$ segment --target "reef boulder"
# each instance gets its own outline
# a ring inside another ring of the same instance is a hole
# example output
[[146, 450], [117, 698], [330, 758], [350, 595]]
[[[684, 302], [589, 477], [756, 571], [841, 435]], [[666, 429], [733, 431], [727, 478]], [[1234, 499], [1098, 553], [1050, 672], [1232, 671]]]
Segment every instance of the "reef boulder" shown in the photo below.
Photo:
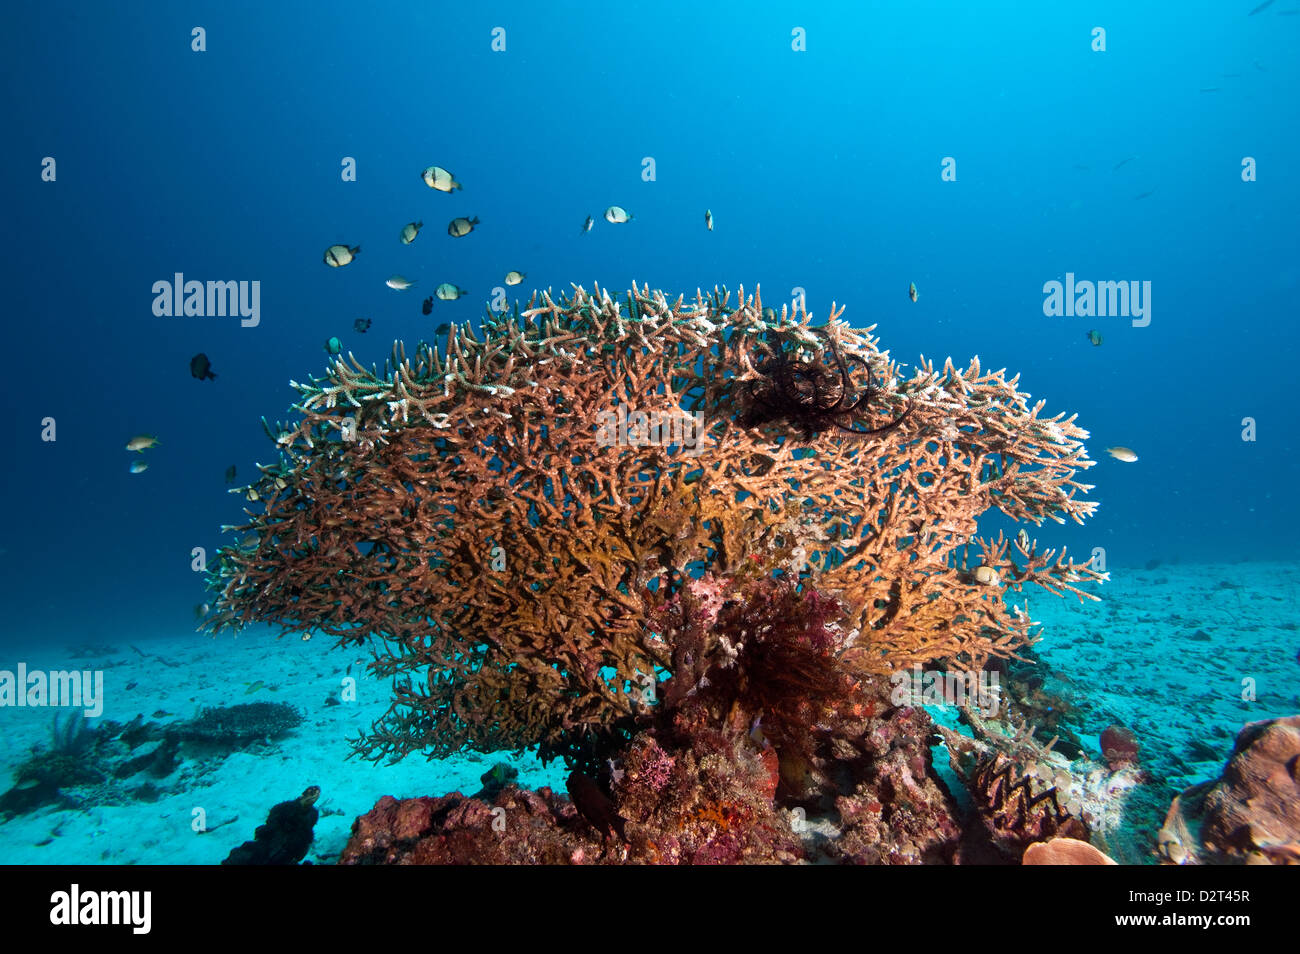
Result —
[[403, 799], [383, 796], [369, 812], [354, 821], [351, 838], [338, 861], [342, 864], [567, 864], [601, 857], [602, 841], [593, 837], [571, 803], [546, 788], [533, 792], [511, 784], [498, 791], [490, 801], [454, 793], [446, 796]]
[[1166, 863], [1235, 864], [1300, 864], [1300, 715], [1249, 723], [1238, 733], [1230, 759], [1219, 779], [1193, 786], [1174, 799], [1157, 840], [1161, 857]]

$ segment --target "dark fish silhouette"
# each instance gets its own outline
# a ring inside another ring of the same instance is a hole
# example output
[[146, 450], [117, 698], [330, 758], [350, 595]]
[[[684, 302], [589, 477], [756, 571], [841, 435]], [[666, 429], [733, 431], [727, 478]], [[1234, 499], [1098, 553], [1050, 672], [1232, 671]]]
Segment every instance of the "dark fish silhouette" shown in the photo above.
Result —
[[211, 369], [210, 361], [205, 353], [199, 353], [192, 357], [190, 364], [190, 370], [193, 377], [199, 380], [209, 379], [215, 380], [217, 376]]
[[1117, 170], [1128, 163], [1132, 161], [1138, 157], [1132, 156], [1122, 160], [1113, 167], [1113, 171]]
[[1153, 195], [1156, 190], [1150, 190], [1141, 193], [1135, 196], [1133, 200], [1140, 200]]
[[447, 334], [450, 329], [450, 325], [447, 323], [441, 323], [435, 329], [434, 334], [437, 336], [441, 336]]
[[234, 482], [236, 475], [236, 466], [233, 464], [226, 469], [224, 476], [226, 485]]
[[1252, 16], [1257, 14], [1272, 5], [1275, 0], [1263, 0], [1265, 1], [1257, 6], [1248, 13], [1248, 16]]
[[372, 320], [368, 318], [359, 318], [354, 321], [354, 331], [358, 333], [365, 333], [370, 327], [372, 323]]
[[433, 306], [433, 297], [429, 296], [422, 302], [422, 314], [427, 316], [431, 313]]

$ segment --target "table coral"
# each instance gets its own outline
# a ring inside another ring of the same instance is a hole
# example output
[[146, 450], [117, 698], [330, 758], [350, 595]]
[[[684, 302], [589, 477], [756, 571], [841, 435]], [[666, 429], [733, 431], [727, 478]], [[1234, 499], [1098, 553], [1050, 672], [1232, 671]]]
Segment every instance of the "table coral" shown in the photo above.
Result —
[[[1095, 599], [1081, 588], [1106, 576], [1031, 542], [975, 538], [977, 516], [993, 508], [1025, 522], [1084, 520], [1094, 509], [1076, 475], [1090, 466], [1074, 417], [1046, 417], [1004, 372], [922, 361], [908, 378], [867, 329], [851, 328], [834, 307], [824, 326], [787, 307], [765, 318], [760, 295], [698, 294], [692, 304], [635, 285], [623, 302], [601, 290], [535, 294], [525, 309], [452, 328], [437, 348], [422, 344], [411, 358], [399, 343], [383, 370], [340, 357], [322, 379], [298, 385], [297, 422], [268, 429], [282, 456], [242, 492], [252, 504], [235, 544], [222, 549], [209, 580], [218, 596], [210, 624], [215, 631], [261, 620], [307, 637], [322, 632], [347, 645], [375, 639], [374, 675], [393, 678], [393, 705], [355, 745], [366, 759], [535, 746], [590, 772], [655, 719], [661, 692], [683, 698], [711, 668], [724, 674], [744, 635], [671, 624], [672, 607], [708, 576], [734, 596], [752, 581], [776, 577], [836, 602], [835, 634], [822, 643], [750, 640], [745, 680], [793, 661], [787, 679], [825, 678], [823, 703], [833, 709], [855, 681], [941, 658], [954, 669], [977, 669], [1032, 642], [1030, 617], [1006, 600], [1028, 583]], [[797, 410], [786, 415], [769, 390], [774, 366]], [[834, 427], [797, 418], [803, 392]], [[785, 761], [806, 760], [787, 726]], [[817, 653], [829, 654], [834, 664], [818, 671]]]

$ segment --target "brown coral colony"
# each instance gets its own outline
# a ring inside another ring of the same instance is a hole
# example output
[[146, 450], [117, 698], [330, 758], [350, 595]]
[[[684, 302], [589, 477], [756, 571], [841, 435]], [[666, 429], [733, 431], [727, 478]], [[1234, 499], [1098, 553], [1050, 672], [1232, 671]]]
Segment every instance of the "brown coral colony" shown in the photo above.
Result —
[[[870, 332], [841, 322], [842, 308], [817, 327], [803, 311], [764, 316], [760, 295], [699, 294], [692, 304], [635, 285], [623, 303], [601, 290], [535, 294], [526, 309], [452, 329], [442, 349], [423, 346], [410, 358], [399, 343], [383, 371], [339, 358], [324, 379], [298, 385], [297, 424], [268, 430], [283, 455], [249, 490], [257, 503], [211, 577], [218, 596], [215, 630], [265, 620], [297, 634], [327, 633], [343, 644], [375, 640], [374, 674], [393, 678], [393, 704], [355, 745], [366, 759], [530, 747], [568, 760], [575, 803], [592, 828], [554, 850], [585, 858], [598, 851], [592, 830], [649, 860], [792, 860], [802, 849], [772, 812], [781, 806], [841, 803], [866, 844], [891, 826], [907, 844], [925, 798], [854, 789], [887, 772], [868, 736], [898, 722], [879, 689], [891, 671], [940, 660], [951, 670], [976, 670], [1029, 644], [1031, 619], [1005, 599], [1028, 584], [1095, 599], [1079, 587], [1106, 577], [1059, 554], [975, 537], [977, 516], [993, 507], [1018, 520], [1081, 521], [1095, 509], [1075, 475], [1091, 466], [1073, 417], [1044, 417], [1003, 373], [922, 362], [908, 379]], [[942, 860], [942, 844], [918, 841], [897, 857]], [[672, 802], [688, 827], [668, 833], [663, 819]], [[787, 833], [761, 847], [754, 832], [774, 826]], [[933, 817], [931, 829], [948, 832], [951, 821]], [[685, 776], [706, 790], [685, 794]]]

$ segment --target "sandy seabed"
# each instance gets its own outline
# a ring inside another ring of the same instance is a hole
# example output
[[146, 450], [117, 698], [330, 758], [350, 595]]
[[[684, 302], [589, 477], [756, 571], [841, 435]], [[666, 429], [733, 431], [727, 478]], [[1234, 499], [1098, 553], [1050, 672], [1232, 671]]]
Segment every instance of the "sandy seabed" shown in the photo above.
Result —
[[[319, 819], [309, 861], [330, 864], [342, 850], [354, 819], [386, 794], [400, 798], [479, 790], [480, 776], [498, 760], [517, 767], [520, 786], [564, 789], [562, 765], [545, 768], [532, 756], [464, 756], [431, 762], [412, 756], [393, 766], [349, 759], [349, 741], [383, 714], [389, 702], [388, 685], [364, 675], [365, 651], [333, 648], [329, 639], [280, 638], [263, 626], [213, 639], [178, 624], [174, 638], [139, 640], [126, 633], [97, 640], [115, 649], [106, 655], [73, 659], [73, 646], [9, 649], [0, 669], [102, 669], [105, 695], [102, 718], [125, 724], [138, 715], [162, 723], [191, 718], [202, 708], [261, 701], [288, 702], [303, 712], [304, 723], [277, 741], [219, 757], [186, 758], [169, 777], [152, 781], [160, 793], [155, 802], [132, 800], [73, 809], [48, 807], [0, 823], [0, 858], [10, 864], [216, 864], [254, 832], [274, 803], [295, 798], [310, 785], [320, 785]], [[1098, 603], [1030, 591], [1030, 615], [1045, 625], [1037, 649], [1075, 710], [1074, 728], [1091, 756], [1097, 758], [1100, 733], [1112, 723], [1131, 728], [1141, 745], [1140, 764], [1153, 783], [1177, 790], [1219, 775], [1238, 729], [1246, 722], [1300, 713], [1300, 630], [1296, 612], [1300, 566], [1280, 563], [1236, 563], [1113, 570]], [[16, 707], [0, 709], [0, 789], [6, 787], [35, 744], [48, 742], [56, 709]], [[349, 666], [357, 681], [357, 701], [328, 707], [326, 698], [337, 695]], [[112, 787], [129, 794], [145, 782], [140, 775]]]

